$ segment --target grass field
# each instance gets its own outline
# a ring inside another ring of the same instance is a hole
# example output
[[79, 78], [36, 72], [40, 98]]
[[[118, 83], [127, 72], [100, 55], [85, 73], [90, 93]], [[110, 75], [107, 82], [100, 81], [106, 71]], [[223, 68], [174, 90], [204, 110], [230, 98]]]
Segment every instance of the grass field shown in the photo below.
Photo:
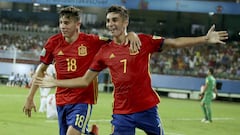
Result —
[[[218, 101], [214, 101], [212, 105], [213, 117], [213, 123], [209, 124], [201, 123], [200, 121], [202, 118], [202, 113], [200, 108], [199, 101], [191, 100], [184, 100], [161, 97], [161, 102], [159, 106], [159, 111], [164, 127], [165, 135], [238, 135], [240, 132], [240, 103], [224, 102]], [[16, 88], [8, 87], [1, 85], [0, 86], [0, 135], [58, 135], [58, 128], [56, 120], [46, 120], [45, 114], [39, 113], [33, 113], [33, 116], [30, 118], [26, 117], [22, 111], [26, 96], [28, 92], [28, 89], [22, 88]], [[111, 111], [112, 95], [109, 93], [99, 93], [99, 100], [97, 105], [95, 105], [90, 123], [90, 125], [94, 123], [98, 124], [100, 130], [100, 135], [109, 135], [111, 129], [110, 127]], [[35, 102], [39, 107], [39, 92], [35, 98]], [[137, 130], [136, 135], [144, 135], [143, 131]]]

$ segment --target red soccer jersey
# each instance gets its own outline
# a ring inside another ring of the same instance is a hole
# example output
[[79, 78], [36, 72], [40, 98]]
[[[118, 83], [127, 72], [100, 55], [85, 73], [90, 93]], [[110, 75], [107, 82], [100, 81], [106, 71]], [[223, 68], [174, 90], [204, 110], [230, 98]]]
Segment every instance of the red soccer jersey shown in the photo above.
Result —
[[[40, 58], [41, 62], [48, 64], [52, 63], [54, 60], [56, 71], [56, 75], [57, 79], [67, 79], [79, 77], [84, 75], [84, 74], [88, 69], [95, 55], [103, 44], [105, 44], [108, 42], [105, 40], [101, 40], [98, 36], [80, 33], [78, 39], [74, 42], [70, 44], [65, 41], [63, 36], [60, 34], [55, 35], [48, 39], [47, 43], [45, 45]], [[97, 85], [95, 81], [86, 88], [65, 88], [57, 87], [56, 96], [56, 101], [57, 105], [62, 105], [80, 103], [85, 103], [92, 104], [96, 103], [97, 97]]]
[[140, 52], [136, 54], [129, 54], [129, 46], [120, 45], [116, 45], [113, 41], [107, 45], [102, 47], [99, 51], [95, 57], [93, 62], [90, 67], [90, 70], [96, 71], [100, 71], [107, 67], [109, 68], [112, 77], [112, 81], [114, 85], [114, 95], [113, 114], [129, 114], [138, 112], [143, 111], [152, 107], [156, 105], [160, 102], [160, 99], [156, 92], [152, 89], [151, 84], [151, 80], [149, 70], [149, 61], [151, 53], [155, 52], [160, 51], [163, 43], [164, 38], [143, 34], [138, 34], [141, 41], [142, 45]]

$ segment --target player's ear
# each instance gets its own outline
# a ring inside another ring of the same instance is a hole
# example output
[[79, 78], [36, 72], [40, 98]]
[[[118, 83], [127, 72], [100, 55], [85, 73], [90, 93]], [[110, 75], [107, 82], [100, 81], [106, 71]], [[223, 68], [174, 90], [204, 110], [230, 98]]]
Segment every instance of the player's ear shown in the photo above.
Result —
[[76, 27], [76, 29], [80, 29], [81, 23], [81, 21], [79, 20], [73, 20], [74, 23]]
[[128, 20], [124, 20], [124, 27], [127, 28], [129, 24], [129, 21]]

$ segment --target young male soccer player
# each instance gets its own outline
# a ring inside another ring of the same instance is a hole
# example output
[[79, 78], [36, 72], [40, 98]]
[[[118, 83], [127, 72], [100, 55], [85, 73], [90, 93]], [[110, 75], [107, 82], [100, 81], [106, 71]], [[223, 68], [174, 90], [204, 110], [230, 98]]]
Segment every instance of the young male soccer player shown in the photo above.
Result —
[[[36, 71], [36, 76], [43, 77], [48, 65], [54, 61], [55, 63], [56, 75], [57, 79], [68, 79], [83, 76], [89, 67], [91, 62], [93, 58], [100, 48], [103, 45], [109, 42], [98, 36], [82, 33], [80, 31], [80, 13], [78, 8], [72, 7], [65, 7], [60, 11], [59, 18], [59, 25], [61, 33], [55, 35], [49, 38], [41, 54], [40, 61], [42, 62], [39, 67]], [[88, 124], [92, 110], [92, 105], [96, 103], [97, 97], [97, 85], [95, 77], [89, 84], [86, 88], [69, 88], [57, 87], [56, 96], [56, 101], [58, 114], [59, 132], [60, 135], [75, 135], [88, 134]], [[36, 107], [33, 100], [36, 92], [39, 87], [33, 83], [32, 87], [31, 87], [23, 109], [23, 110], [27, 116], [31, 117], [31, 112], [33, 108], [36, 112]], [[133, 52], [139, 49], [138, 43], [140, 43], [138, 36], [134, 33], [129, 34], [127, 39], [131, 39], [130, 48], [133, 48]], [[126, 46], [128, 48], [130, 47]]]
[[211, 104], [213, 97], [213, 93], [214, 91], [217, 95], [216, 80], [213, 75], [213, 71], [214, 72], [212, 68], [209, 68], [206, 79], [205, 80], [205, 84], [203, 88], [203, 91], [199, 94], [203, 95], [203, 97], [201, 101], [201, 105], [204, 115], [204, 119], [202, 119], [202, 122], [208, 123], [212, 122], [212, 115], [211, 108]]
[[129, 21], [128, 11], [124, 7], [118, 6], [112, 6], [107, 10], [106, 19], [106, 26], [113, 36], [113, 41], [102, 47], [95, 57], [89, 69], [84, 76], [73, 79], [61, 80], [55, 80], [52, 78], [37, 78], [35, 83], [43, 87], [51, 87], [55, 86], [71, 88], [78, 87], [87, 87], [92, 80], [97, 76], [100, 71], [108, 67], [112, 77], [112, 81], [114, 85], [114, 97], [112, 121], [111, 122], [113, 128], [112, 135], [134, 135], [136, 127], [137, 128], [141, 129], [150, 135], [164, 135], [163, 127], [159, 116], [157, 106], [160, 101], [159, 97], [151, 86], [151, 81], [149, 71], [149, 59], [151, 54], [155, 52], [159, 52], [165, 49], [172, 48], [179, 48], [197, 45], [207, 43], [224, 43], [221, 40], [227, 39], [228, 35], [226, 31], [214, 32], [214, 26], [212, 26], [206, 36], [196, 37], [184, 37], [173, 39], [165, 39], [161, 37], [144, 34], [138, 34], [142, 44], [141, 49], [138, 53], [129, 53], [127, 47], [123, 45]]

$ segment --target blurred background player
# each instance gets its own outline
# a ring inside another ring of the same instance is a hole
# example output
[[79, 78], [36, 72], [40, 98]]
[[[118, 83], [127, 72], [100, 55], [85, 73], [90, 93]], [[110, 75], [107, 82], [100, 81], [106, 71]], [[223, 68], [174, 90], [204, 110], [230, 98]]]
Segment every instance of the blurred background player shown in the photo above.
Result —
[[50, 94], [47, 96], [47, 100], [46, 103], [47, 101], [46, 106], [46, 115], [47, 119], [57, 119], [58, 117], [56, 103], [55, 94]]
[[[40, 106], [38, 111], [42, 113], [47, 111], [47, 98], [51, 90], [51, 88], [47, 88], [39, 87], [40, 93]], [[55, 69], [53, 64], [50, 64], [47, 69], [45, 73], [45, 75], [49, 75], [50, 76], [55, 77]], [[51, 97], [51, 101], [55, 99], [56, 98], [52, 99]]]
[[14, 85], [14, 80], [15, 76], [14, 72], [11, 72], [10, 77], [9, 75], [7, 86], [9, 86], [13, 87]]
[[201, 87], [201, 91], [200, 95], [202, 99], [201, 102], [201, 108], [202, 108], [204, 115], [204, 119], [203, 117], [202, 122], [208, 123], [212, 122], [212, 118], [211, 103], [214, 97], [213, 91], [217, 96], [216, 80], [213, 75], [213, 68], [209, 68], [206, 79], [205, 80], [205, 85]]

